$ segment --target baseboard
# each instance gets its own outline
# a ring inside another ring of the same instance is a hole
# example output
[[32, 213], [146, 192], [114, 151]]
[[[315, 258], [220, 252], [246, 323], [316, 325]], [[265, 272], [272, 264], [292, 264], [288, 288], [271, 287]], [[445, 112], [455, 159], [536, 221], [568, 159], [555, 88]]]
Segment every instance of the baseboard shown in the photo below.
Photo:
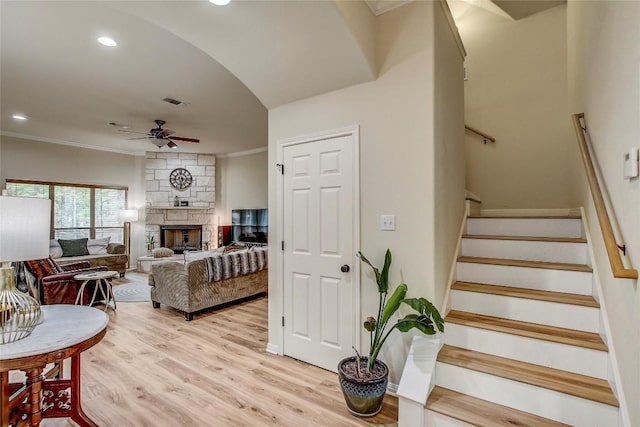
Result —
[[481, 209], [481, 215], [490, 216], [524, 216], [522, 217], [531, 216], [556, 216], [560, 217], [569, 216], [581, 216], [581, 208], [559, 208], [557, 209]]
[[389, 382], [387, 386], [387, 393], [388, 393], [394, 396], [397, 396], [398, 386], [398, 384], [396, 384]]
[[268, 343], [265, 351], [272, 354], [279, 355], [281, 354], [279, 350], [279, 346], [277, 345], [272, 343]]

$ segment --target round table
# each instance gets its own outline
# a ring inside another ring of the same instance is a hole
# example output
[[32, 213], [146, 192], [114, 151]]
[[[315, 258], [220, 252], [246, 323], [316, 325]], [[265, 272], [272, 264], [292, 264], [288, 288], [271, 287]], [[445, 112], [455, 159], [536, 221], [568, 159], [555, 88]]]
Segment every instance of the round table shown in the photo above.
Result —
[[91, 282], [95, 282], [95, 286], [89, 305], [92, 306], [95, 302], [99, 290], [103, 299], [98, 301], [104, 301], [104, 312], [108, 309], [110, 302], [113, 302], [113, 309], [116, 310], [116, 301], [114, 296], [110, 279], [119, 275], [118, 271], [99, 271], [97, 272], [85, 273], [79, 274], [74, 276], [74, 279], [83, 282], [79, 289], [75, 302], [75, 304], [82, 304], [84, 293], [88, 284]]
[[[11, 420], [27, 415], [30, 426], [38, 426], [42, 418], [69, 417], [81, 426], [98, 426], [83, 411], [81, 405], [80, 353], [96, 344], [105, 336], [109, 318], [106, 313], [87, 306], [65, 305], [46, 305], [41, 307], [44, 321], [36, 327], [30, 335], [20, 340], [0, 346], [0, 387], [2, 387], [2, 403], [1, 426], [8, 426]], [[9, 372], [13, 370], [20, 370], [26, 373], [26, 383], [9, 383]], [[69, 379], [63, 379], [61, 361], [71, 357], [71, 373]], [[43, 375], [44, 368], [51, 363], [57, 364], [52, 370]]]

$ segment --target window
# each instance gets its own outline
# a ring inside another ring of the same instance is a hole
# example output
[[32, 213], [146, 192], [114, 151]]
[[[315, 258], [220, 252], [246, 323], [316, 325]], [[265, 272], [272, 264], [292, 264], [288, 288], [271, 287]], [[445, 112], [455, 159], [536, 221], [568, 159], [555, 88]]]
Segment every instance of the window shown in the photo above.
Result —
[[111, 237], [111, 242], [123, 242], [123, 225], [118, 216], [118, 210], [126, 208], [127, 187], [114, 187], [26, 181], [7, 179], [6, 188], [9, 195], [45, 198], [52, 200], [52, 227], [51, 238], [57, 239], [96, 238]]

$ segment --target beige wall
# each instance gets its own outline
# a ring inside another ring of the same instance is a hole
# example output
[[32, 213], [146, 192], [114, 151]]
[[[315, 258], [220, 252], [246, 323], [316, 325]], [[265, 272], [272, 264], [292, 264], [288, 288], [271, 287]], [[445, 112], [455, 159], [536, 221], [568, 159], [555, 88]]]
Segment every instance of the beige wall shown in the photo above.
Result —
[[571, 174], [566, 165], [570, 158], [575, 155], [575, 137], [572, 132], [567, 103], [567, 89], [566, 6], [560, 6], [517, 21], [511, 21], [478, 8], [473, 8], [457, 20], [461, 35], [468, 53], [465, 63], [469, 79], [465, 82], [465, 120], [468, 125], [494, 136], [498, 142], [484, 145], [482, 139], [469, 133], [466, 137], [467, 165], [467, 188], [482, 199], [484, 209], [525, 208], [568, 208], [578, 206], [572, 190]]
[[[622, 233], [622, 239], [628, 247], [627, 265], [640, 269], [640, 179], [624, 180], [622, 168], [623, 153], [634, 147], [640, 147], [640, 27], [640, 2], [593, 2], [569, 1], [568, 9], [570, 104], [573, 112], [584, 112], [591, 142]], [[602, 304], [611, 328], [610, 345], [618, 360], [624, 409], [628, 410], [627, 426], [640, 426], [640, 323], [640, 291], [637, 281], [613, 279], [593, 204], [584, 180], [580, 190], [581, 202], [585, 207], [594, 248], [596, 273], [602, 287]]]
[[[463, 214], [461, 202], [463, 195], [464, 170], [459, 160], [452, 165], [449, 181], [439, 170], [448, 166], [436, 163], [436, 156], [445, 160], [462, 151], [463, 141], [451, 115], [462, 116], [461, 80], [449, 80], [444, 74], [462, 75], [461, 58], [439, 50], [451, 48], [451, 31], [441, 27], [442, 10], [437, 2], [415, 2], [377, 17], [377, 58], [380, 74], [376, 81], [347, 88], [272, 109], [269, 113], [269, 164], [276, 163], [278, 142], [284, 139], [358, 125], [360, 133], [360, 248], [367, 257], [380, 263], [387, 247], [393, 251], [394, 259], [390, 279], [395, 287], [403, 277], [408, 284], [410, 296], [425, 296], [440, 307], [447, 284], [435, 270], [450, 268], [452, 255], [438, 256], [434, 253], [436, 220], [434, 205], [437, 197], [434, 185], [439, 184], [438, 196], [451, 190], [451, 196], [440, 196], [442, 212], [447, 211], [450, 216], [438, 215], [438, 226], [447, 230], [458, 228]], [[269, 343], [278, 346], [282, 339], [280, 324], [282, 289], [276, 279], [281, 265], [280, 252], [272, 239], [269, 275], [270, 282]], [[383, 358], [390, 364], [392, 382], [397, 382], [405, 359], [404, 343], [397, 335], [391, 339]], [[363, 273], [361, 287], [361, 312], [356, 315], [361, 319], [375, 312], [377, 307], [377, 288], [372, 278]], [[435, 81], [434, 59], [435, 55], [450, 62], [438, 69], [439, 83], [448, 85], [449, 90], [439, 90], [437, 99], [444, 102], [450, 92], [452, 105], [434, 126]], [[380, 214], [396, 214], [396, 231], [379, 231]], [[277, 206], [275, 174], [269, 174], [269, 210], [275, 213]], [[270, 219], [270, 236], [279, 235], [279, 224], [272, 215]], [[366, 352], [368, 343], [363, 334], [362, 350]], [[456, 240], [457, 232], [442, 238]], [[447, 251], [456, 243], [446, 244]]]
[[[220, 225], [226, 225], [231, 224], [231, 210], [238, 209], [266, 208], [268, 204], [268, 154], [266, 150], [261, 152], [252, 154], [216, 156], [216, 216], [220, 218]], [[276, 170], [274, 164], [272, 170]]]
[[139, 209], [140, 222], [132, 224], [132, 265], [135, 265], [135, 258], [144, 253], [144, 157], [74, 147], [11, 137], [2, 136], [1, 143], [0, 185], [4, 188], [6, 178], [103, 185], [128, 186], [128, 207]]
[[[464, 88], [462, 82], [463, 57], [458, 49], [445, 15], [440, 8], [436, 8], [434, 19], [435, 30], [434, 49], [434, 115], [434, 199], [433, 203], [434, 215], [434, 247], [433, 251], [435, 258], [433, 283], [439, 284], [448, 283], [451, 267], [454, 257], [464, 209], [465, 174], [461, 172], [465, 170], [464, 131]], [[443, 301], [446, 288], [436, 285], [434, 298], [439, 304]]]

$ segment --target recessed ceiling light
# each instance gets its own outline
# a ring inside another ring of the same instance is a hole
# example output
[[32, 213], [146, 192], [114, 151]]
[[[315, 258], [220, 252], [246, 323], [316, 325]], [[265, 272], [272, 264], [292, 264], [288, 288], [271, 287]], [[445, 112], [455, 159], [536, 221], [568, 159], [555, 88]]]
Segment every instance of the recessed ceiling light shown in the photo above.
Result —
[[215, 5], [222, 6], [226, 5], [230, 3], [230, 0], [209, 0], [209, 2]]
[[117, 46], [117, 43], [112, 39], [108, 37], [104, 36], [102, 37], [100, 37], [97, 39], [100, 44], [110, 47], [114, 47]]
[[23, 115], [19, 114], [15, 114], [11, 117], [13, 117], [13, 119], [23, 121], [27, 120], [27, 117]]

